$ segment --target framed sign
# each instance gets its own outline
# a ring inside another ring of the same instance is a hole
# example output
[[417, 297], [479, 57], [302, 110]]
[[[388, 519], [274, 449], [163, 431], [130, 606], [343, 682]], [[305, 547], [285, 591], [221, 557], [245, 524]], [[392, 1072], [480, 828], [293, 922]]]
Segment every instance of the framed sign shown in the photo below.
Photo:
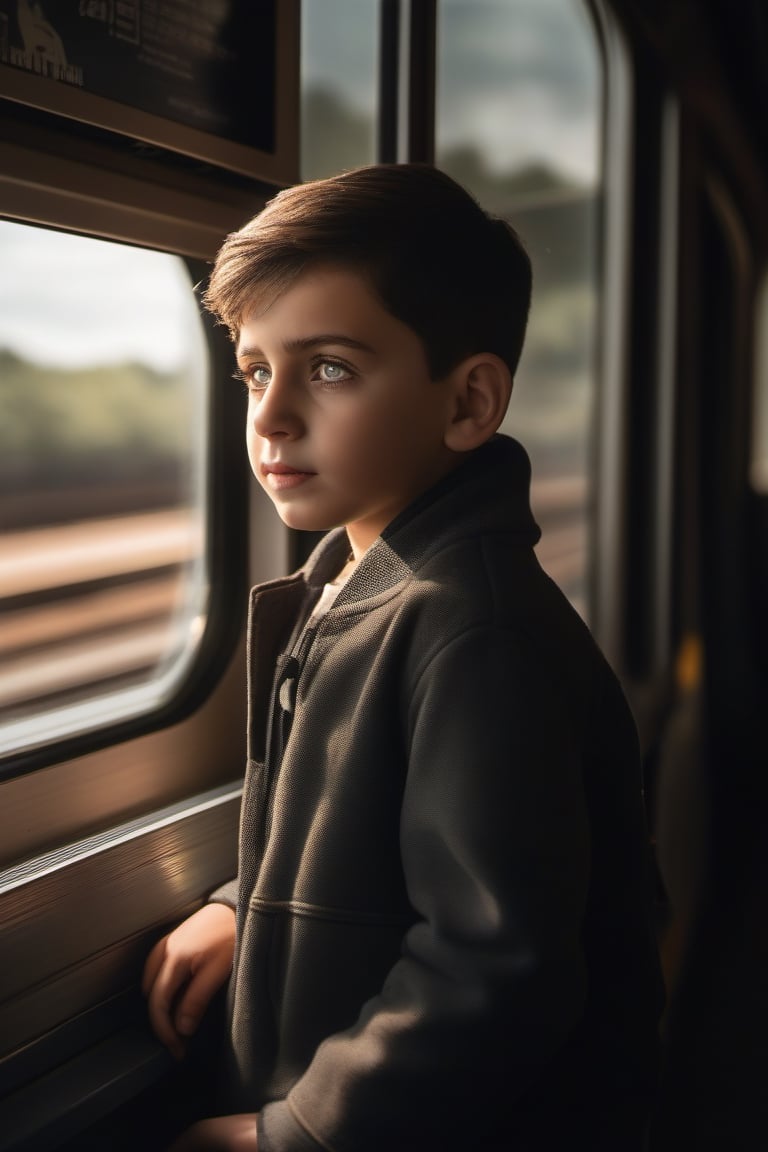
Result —
[[0, 96], [142, 140], [274, 184], [298, 181], [299, 81], [299, 0], [123, 0], [0, 0]]

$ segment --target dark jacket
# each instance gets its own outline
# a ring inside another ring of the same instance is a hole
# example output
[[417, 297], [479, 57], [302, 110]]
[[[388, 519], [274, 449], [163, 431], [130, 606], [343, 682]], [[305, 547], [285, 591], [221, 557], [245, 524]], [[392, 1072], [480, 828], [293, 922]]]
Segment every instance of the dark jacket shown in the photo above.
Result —
[[609, 1149], [624, 1152], [639, 1148], [655, 1081], [660, 989], [650, 910], [650, 877], [636, 730], [620, 687], [579, 616], [540, 567], [532, 549], [540, 535], [528, 504], [529, 462], [518, 443], [498, 436], [398, 517], [368, 552], [315, 632], [290, 656], [303, 611], [342, 564], [349, 544], [343, 530], [329, 534], [300, 573], [253, 589], [249, 630], [249, 756], [242, 809], [237, 948], [231, 992], [231, 1039], [242, 1109], [261, 1110], [259, 1152], [491, 1149]]

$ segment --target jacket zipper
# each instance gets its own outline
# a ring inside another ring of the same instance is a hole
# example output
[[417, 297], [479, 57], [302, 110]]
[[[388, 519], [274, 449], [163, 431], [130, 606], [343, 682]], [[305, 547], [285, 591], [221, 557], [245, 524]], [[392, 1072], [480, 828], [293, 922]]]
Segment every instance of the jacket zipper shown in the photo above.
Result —
[[267, 736], [265, 764], [266, 786], [258, 846], [259, 859], [266, 845], [271, 827], [277, 778], [279, 774], [294, 715], [299, 678], [306, 662], [307, 656], [317, 631], [315, 627], [305, 629], [292, 653], [285, 657], [276, 677], [271, 705], [269, 726]]

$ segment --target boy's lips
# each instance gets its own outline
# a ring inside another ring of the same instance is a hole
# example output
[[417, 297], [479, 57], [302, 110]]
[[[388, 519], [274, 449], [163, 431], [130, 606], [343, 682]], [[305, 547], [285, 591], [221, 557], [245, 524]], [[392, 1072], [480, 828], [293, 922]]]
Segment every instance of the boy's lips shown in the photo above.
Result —
[[312, 478], [316, 473], [299, 469], [281, 462], [262, 462], [261, 471], [268, 486], [273, 490], [278, 491], [295, 487]]

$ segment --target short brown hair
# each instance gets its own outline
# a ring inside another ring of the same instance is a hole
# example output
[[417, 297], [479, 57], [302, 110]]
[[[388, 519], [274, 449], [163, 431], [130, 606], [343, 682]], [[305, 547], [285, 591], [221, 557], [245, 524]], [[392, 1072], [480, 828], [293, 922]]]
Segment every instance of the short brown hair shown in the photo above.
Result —
[[333, 264], [362, 273], [387, 311], [409, 327], [422, 339], [433, 378], [440, 379], [464, 358], [480, 351], [500, 355], [514, 376], [523, 344], [531, 294], [531, 263], [522, 243], [511, 225], [486, 213], [466, 190], [441, 171], [424, 164], [385, 164], [358, 168], [327, 179], [300, 184], [281, 191], [244, 227], [228, 236], [218, 253], [203, 300], [236, 339], [245, 315], [251, 308], [265, 306], [311, 266]]

